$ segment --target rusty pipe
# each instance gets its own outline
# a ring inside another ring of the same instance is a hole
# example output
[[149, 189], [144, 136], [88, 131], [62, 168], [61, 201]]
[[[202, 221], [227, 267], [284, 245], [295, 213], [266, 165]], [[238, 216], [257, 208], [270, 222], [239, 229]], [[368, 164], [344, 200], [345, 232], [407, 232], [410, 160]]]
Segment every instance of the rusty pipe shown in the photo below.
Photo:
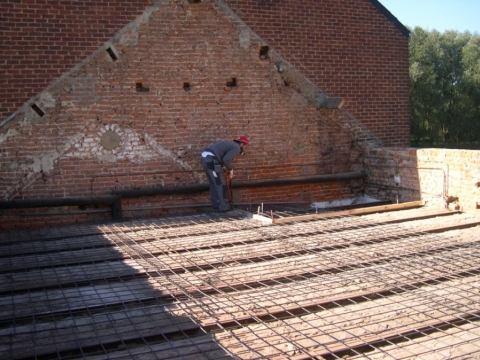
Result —
[[[347, 172], [349, 173], [330, 174], [307, 176], [282, 178], [276, 179], [271, 179], [244, 181], [232, 181], [232, 187], [237, 189], [242, 188], [272, 186], [307, 183], [316, 183], [337, 181], [357, 179], [361, 179], [365, 176], [363, 172]], [[205, 192], [209, 190], [209, 184], [201, 184], [197, 185], [169, 186], [118, 190], [112, 190], [111, 195], [120, 195], [121, 197], [128, 198], [146, 196], [181, 194], [188, 194]]]

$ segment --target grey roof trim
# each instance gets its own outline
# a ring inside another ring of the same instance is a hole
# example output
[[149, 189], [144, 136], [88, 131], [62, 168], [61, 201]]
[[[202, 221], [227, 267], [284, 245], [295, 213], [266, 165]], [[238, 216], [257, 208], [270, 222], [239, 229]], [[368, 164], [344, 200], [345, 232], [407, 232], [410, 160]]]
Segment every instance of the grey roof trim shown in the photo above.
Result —
[[408, 37], [410, 36], [410, 32], [393, 14], [383, 5], [377, 0], [369, 0], [375, 7], [378, 11], [379, 11], [391, 22], [402, 32], [402, 34]]

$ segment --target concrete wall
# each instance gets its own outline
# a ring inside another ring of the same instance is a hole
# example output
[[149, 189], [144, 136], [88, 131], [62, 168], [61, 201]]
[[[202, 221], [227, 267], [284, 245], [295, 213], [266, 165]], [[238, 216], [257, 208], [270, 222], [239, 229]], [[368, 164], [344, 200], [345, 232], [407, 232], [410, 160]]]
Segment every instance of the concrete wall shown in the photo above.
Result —
[[[265, 42], [254, 33], [221, 1], [196, 4], [178, 1], [163, 1], [142, 14], [86, 59], [52, 84], [18, 111], [15, 117], [1, 128], [0, 139], [1, 174], [0, 193], [3, 200], [20, 199], [41, 199], [108, 195], [114, 190], [205, 184], [206, 178], [200, 170], [199, 155], [204, 148], [215, 141], [246, 135], [251, 141], [247, 156], [235, 160], [235, 180], [244, 181], [324, 174], [335, 174], [361, 170], [364, 144], [381, 143], [364, 126], [344, 111], [317, 108], [317, 98], [323, 93], [272, 48], [267, 57], [260, 56], [260, 51]], [[241, 202], [255, 201], [330, 200], [354, 196], [362, 188], [358, 181], [339, 181], [334, 183], [304, 184], [271, 188], [250, 188], [237, 190], [236, 197]], [[123, 206], [132, 208], [144, 206], [208, 203], [208, 192], [197, 195], [174, 195], [128, 199]], [[3, 227], [22, 226], [40, 226], [45, 220], [40, 216], [14, 222], [11, 217], [2, 217]], [[81, 215], [66, 218], [56, 214], [47, 221], [52, 225], [91, 220]], [[279, 62], [283, 63], [282, 72], [278, 67]]]
[[420, 149], [408, 148], [402, 149], [378, 148], [368, 150], [365, 162], [367, 176], [365, 184], [366, 194], [380, 199], [396, 201], [397, 195], [400, 202], [423, 200], [427, 206], [468, 211], [480, 209], [480, 151], [439, 149]]

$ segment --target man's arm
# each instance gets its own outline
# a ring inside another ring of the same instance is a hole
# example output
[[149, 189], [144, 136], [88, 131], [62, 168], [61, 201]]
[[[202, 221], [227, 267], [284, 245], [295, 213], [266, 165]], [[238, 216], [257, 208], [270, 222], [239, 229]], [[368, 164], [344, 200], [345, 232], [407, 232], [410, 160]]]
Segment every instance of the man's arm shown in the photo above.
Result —
[[222, 160], [223, 164], [228, 170], [232, 170], [234, 168], [233, 167], [231, 163], [236, 156], [240, 154], [240, 145], [239, 147], [238, 145], [231, 148], [224, 156]]

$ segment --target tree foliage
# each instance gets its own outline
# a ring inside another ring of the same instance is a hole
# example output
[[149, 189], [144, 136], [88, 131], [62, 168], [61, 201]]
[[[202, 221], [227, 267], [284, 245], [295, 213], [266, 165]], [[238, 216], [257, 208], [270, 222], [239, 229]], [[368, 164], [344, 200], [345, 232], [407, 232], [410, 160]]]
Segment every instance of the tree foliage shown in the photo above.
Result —
[[417, 27], [411, 33], [409, 45], [410, 71], [411, 133], [412, 145], [427, 145], [457, 147], [475, 147], [480, 148], [480, 36], [469, 32], [461, 33], [454, 31], [447, 31], [443, 34], [436, 31], [426, 31], [421, 28]]

